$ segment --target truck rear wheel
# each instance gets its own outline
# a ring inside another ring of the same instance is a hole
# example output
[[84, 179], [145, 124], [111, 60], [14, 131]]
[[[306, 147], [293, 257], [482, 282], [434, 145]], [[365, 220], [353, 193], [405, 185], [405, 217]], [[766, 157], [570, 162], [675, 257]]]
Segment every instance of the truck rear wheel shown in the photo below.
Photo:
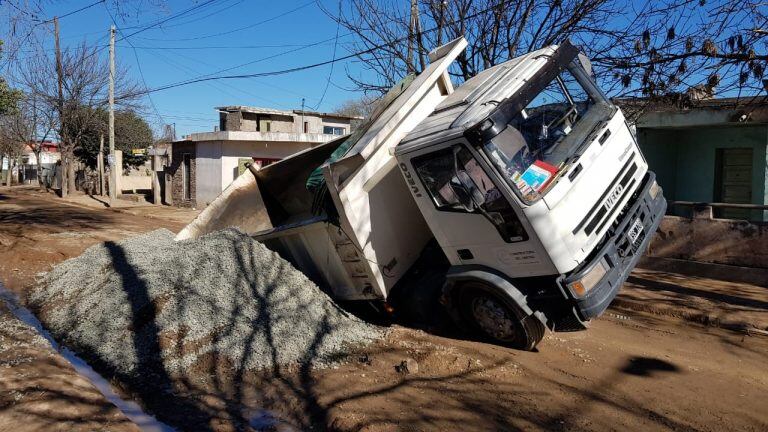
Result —
[[533, 350], [543, 337], [545, 332], [545, 326], [537, 317], [528, 315], [511, 299], [506, 299], [492, 291], [486, 285], [479, 283], [468, 283], [463, 287], [461, 295], [462, 313], [464, 319], [475, 331], [497, 343], [528, 351]]

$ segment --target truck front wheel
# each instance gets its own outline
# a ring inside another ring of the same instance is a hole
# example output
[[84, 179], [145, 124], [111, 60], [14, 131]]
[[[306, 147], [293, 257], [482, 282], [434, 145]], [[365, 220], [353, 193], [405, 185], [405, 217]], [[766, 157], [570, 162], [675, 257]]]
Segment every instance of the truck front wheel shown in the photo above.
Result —
[[545, 332], [545, 327], [537, 317], [526, 314], [512, 299], [506, 299], [490, 290], [486, 285], [479, 283], [468, 283], [462, 287], [461, 297], [462, 313], [465, 322], [469, 324], [476, 332], [498, 343], [522, 350], [533, 350], [543, 337]]

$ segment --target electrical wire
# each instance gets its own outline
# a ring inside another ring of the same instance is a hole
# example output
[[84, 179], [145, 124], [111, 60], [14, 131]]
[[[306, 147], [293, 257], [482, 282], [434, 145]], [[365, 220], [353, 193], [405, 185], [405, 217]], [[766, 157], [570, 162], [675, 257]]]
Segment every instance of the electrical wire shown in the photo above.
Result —
[[[206, 76], [164, 85], [156, 88], [147, 90], [147, 92], [155, 92], [188, 85], [203, 82], [223, 80], [252, 78], [283, 75], [316, 68], [368, 54], [383, 48], [392, 47], [394, 44], [408, 40], [409, 36], [405, 36], [386, 43], [375, 45], [367, 49], [355, 52], [348, 55], [316, 63], [279, 70], [246, 74], [215, 76]], [[500, 5], [500, 3], [488, 7], [462, 18], [466, 20], [474, 18], [489, 12]], [[243, 66], [247, 64], [251, 64], [265, 59], [261, 59], [256, 61], [251, 62], [229, 68], [221, 71], [234, 69]], [[437, 26], [422, 31], [422, 34], [437, 31], [438, 27]], [[449, 25], [455, 23], [455, 20], [450, 22], [444, 23]], [[132, 94], [128, 94], [124, 97], [136, 97]]]
[[[311, 110], [317, 111], [324, 100], [328, 90], [331, 80], [333, 74], [338, 43], [339, 35], [340, 24], [340, 20], [336, 20], [337, 24], [332, 58], [334, 61], [330, 66], [330, 69], [323, 92], [318, 102]], [[339, 0], [338, 7], [340, 15], [341, 13], [341, 0]]]
[[69, 12], [59, 16], [38, 22], [31, 27], [29, 31], [22, 40], [9, 55], [7, 55], [6, 59], [3, 65], [3, 67], [7, 66], [13, 60], [20, 49], [26, 42], [38, 26], [53, 22], [56, 19], [62, 19], [81, 12], [86, 10], [92, 7], [105, 2], [107, 0], [99, 0], [80, 8]]
[[[138, 55], [135, 49], [133, 49], [134, 58], [135, 58], [138, 71], [139, 71], [142, 82], [145, 88], [148, 87], [141, 65]], [[160, 113], [152, 98], [150, 94], [146, 94], [147, 97], [157, 117], [161, 121], [162, 125], [167, 123]], [[104, 7], [112, 22], [115, 27], [116, 31], [122, 34], [122, 30], [118, 26], [114, 16], [109, 9], [105, 3]], [[132, 47], [132, 42], [125, 37], [125, 41]]]
[[129, 34], [124, 36], [120, 39], [121, 41], [158, 26], [168, 22], [174, 19], [179, 18], [189, 13], [204, 7], [220, 0], [208, 0], [202, 3], [201, 3], [175, 14], [161, 20], [159, 20], [153, 23], [142, 26], [140, 29], [133, 32]]
[[186, 41], [206, 39], [222, 36], [230, 34], [255, 27], [272, 21], [302, 9], [315, 3], [315, 0], [312, 0], [295, 8], [277, 15], [249, 25], [226, 31], [212, 34], [189, 38], [173, 39], [164, 38], [160, 39], [154, 38], [141, 38], [145, 40], [166, 41], [172, 41], [176, 42], [181, 41]]

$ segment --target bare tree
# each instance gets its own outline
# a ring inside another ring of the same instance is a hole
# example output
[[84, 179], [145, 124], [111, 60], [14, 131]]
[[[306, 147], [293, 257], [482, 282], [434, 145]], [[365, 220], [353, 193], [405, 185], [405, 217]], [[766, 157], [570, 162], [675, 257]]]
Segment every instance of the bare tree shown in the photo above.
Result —
[[593, 58], [598, 80], [614, 96], [640, 95], [657, 96], [683, 91], [698, 85], [710, 90], [719, 85], [718, 92], [753, 93], [763, 90], [763, 75], [768, 54], [766, 48], [768, 4], [759, 0], [665, 0], [640, 3], [624, 0], [420, 0], [414, 9], [411, 2], [391, 0], [351, 0], [338, 16], [325, 11], [356, 37], [346, 48], [352, 52], [362, 52], [358, 57], [369, 73], [350, 77], [359, 89], [367, 92], [382, 93], [409, 72], [423, 69], [420, 58], [430, 50], [456, 37], [463, 36], [469, 41], [466, 53], [459, 58], [451, 73], [460, 80], [466, 80], [483, 70], [522, 54], [569, 38]]
[[[62, 160], [62, 196], [75, 189], [75, 150], [88, 132], [98, 127], [101, 121], [98, 109], [105, 109], [108, 103], [107, 96], [109, 69], [105, 61], [100, 58], [100, 49], [83, 43], [73, 50], [67, 50], [62, 53], [63, 98], [61, 102], [57, 92], [55, 60], [48, 55], [40, 55], [29, 59], [19, 71], [20, 80], [34, 97], [43, 104], [43, 108], [55, 114], [56, 131], [59, 137]], [[138, 85], [127, 78], [127, 71], [123, 68], [119, 68], [116, 77], [116, 92], [125, 95], [138, 95], [134, 97], [122, 97], [120, 103], [122, 108], [136, 108], [136, 100], [142, 92]]]
[[37, 177], [39, 184], [47, 188], [47, 184], [41, 181], [43, 176], [42, 169], [42, 153], [45, 141], [53, 135], [55, 127], [55, 118], [52, 112], [46, 109], [40, 109], [33, 94], [22, 99], [15, 113], [4, 117], [0, 126], [2, 134], [7, 141], [16, 141], [23, 146], [28, 146], [35, 156], [37, 171]]
[[695, 1], [663, 0], [644, 4], [642, 9], [633, 12], [632, 20], [609, 51], [593, 54], [593, 61], [608, 73], [605, 80], [615, 93], [641, 94], [652, 99], [682, 93], [692, 89], [711, 95], [716, 93], [737, 96], [757, 94], [765, 90], [764, 75], [768, 55], [766, 51], [768, 15], [768, 4], [760, 0], [701, 0]]
[[19, 140], [13, 133], [11, 127], [13, 123], [12, 119], [13, 115], [7, 115], [0, 118], [0, 162], [5, 159], [7, 162], [6, 181], [5, 179], [6, 186], [12, 186], [12, 173], [14, 165], [18, 158], [22, 155], [24, 147], [24, 140]]
[[378, 100], [378, 98], [369, 94], [368, 96], [363, 96], [357, 99], [353, 99], [347, 100], [339, 104], [333, 111], [334, 113], [351, 116], [359, 116], [367, 119], [373, 111]]

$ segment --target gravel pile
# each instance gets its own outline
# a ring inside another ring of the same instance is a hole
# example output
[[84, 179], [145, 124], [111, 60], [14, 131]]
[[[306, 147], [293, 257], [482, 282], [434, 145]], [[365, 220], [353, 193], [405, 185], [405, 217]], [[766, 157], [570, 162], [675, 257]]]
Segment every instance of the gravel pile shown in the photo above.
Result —
[[171, 231], [162, 229], [115, 243], [105, 243], [91, 247], [79, 257], [65, 261], [41, 277], [29, 300], [48, 329], [65, 344], [122, 374], [137, 375], [147, 364], [159, 361], [168, 373], [182, 371], [206, 355], [225, 360], [236, 370], [253, 370], [298, 363], [326, 364], [348, 351], [349, 347], [370, 342], [382, 336], [383, 331], [344, 312], [312, 282], [278, 255], [239, 231], [232, 229], [216, 232], [195, 240], [174, 242]]

